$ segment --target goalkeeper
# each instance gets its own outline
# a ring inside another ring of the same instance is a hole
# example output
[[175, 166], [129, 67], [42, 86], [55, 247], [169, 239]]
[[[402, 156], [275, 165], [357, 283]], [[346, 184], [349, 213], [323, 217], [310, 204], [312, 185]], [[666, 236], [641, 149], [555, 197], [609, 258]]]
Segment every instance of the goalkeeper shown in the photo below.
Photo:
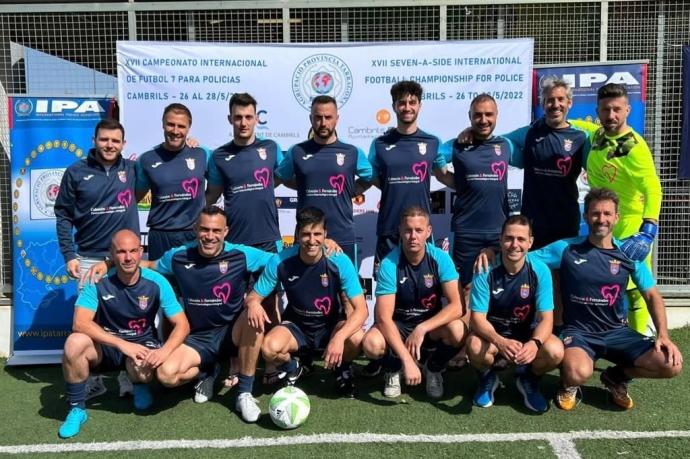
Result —
[[[614, 230], [614, 237], [623, 241], [622, 250], [630, 259], [637, 261], [646, 260], [647, 265], [651, 268], [651, 246], [658, 232], [658, 222], [662, 197], [661, 185], [655, 169], [652, 155], [644, 139], [627, 124], [627, 118], [631, 110], [625, 85], [610, 83], [599, 88], [597, 96], [597, 115], [602, 126], [576, 120], [572, 124], [589, 131], [591, 136], [591, 149], [585, 163], [590, 187], [605, 187], [616, 192], [620, 198], [620, 219]], [[628, 317], [630, 327], [643, 334], [654, 335], [653, 325], [641, 294], [634, 284], [628, 283]]]

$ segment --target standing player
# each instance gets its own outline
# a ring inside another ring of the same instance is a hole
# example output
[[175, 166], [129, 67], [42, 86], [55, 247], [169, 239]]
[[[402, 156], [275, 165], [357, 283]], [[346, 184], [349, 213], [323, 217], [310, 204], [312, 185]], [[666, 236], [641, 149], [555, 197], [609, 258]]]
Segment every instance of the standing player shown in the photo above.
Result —
[[250, 324], [261, 331], [268, 320], [260, 302], [280, 284], [284, 287], [288, 302], [280, 323], [267, 333], [262, 346], [263, 358], [286, 374], [285, 378], [286, 384], [294, 384], [306, 369], [305, 360], [309, 361], [316, 350], [324, 350], [325, 367], [336, 371], [336, 390], [343, 397], [354, 398], [356, 390], [350, 362], [361, 353], [362, 327], [368, 315], [367, 307], [354, 266], [345, 254], [325, 255], [326, 217], [322, 211], [313, 207], [306, 207], [297, 212], [296, 238], [299, 244], [273, 256], [247, 299], [247, 308]]
[[[105, 119], [97, 124], [94, 135], [94, 147], [89, 152], [87, 158], [80, 160], [68, 167], [63, 176], [55, 206], [57, 234], [61, 252], [65, 260], [67, 272], [71, 277], [81, 280], [91, 266], [107, 257], [113, 234], [119, 230], [128, 229], [139, 234], [138, 212], [134, 197], [136, 175], [134, 162], [122, 157], [122, 152], [125, 145], [123, 126], [117, 120]], [[87, 400], [107, 392], [101, 375], [91, 375], [88, 381]], [[132, 390], [131, 383], [124, 373], [118, 377], [121, 397]]]
[[548, 408], [548, 403], [539, 391], [539, 381], [542, 375], [557, 367], [563, 356], [563, 346], [560, 340], [552, 334], [553, 322], [553, 291], [550, 271], [546, 265], [528, 253], [533, 241], [529, 219], [521, 215], [508, 217], [501, 231], [501, 255], [499, 263], [489, 271], [475, 275], [472, 287], [470, 304], [472, 334], [468, 337], [467, 350], [471, 364], [479, 371], [479, 386], [474, 398], [474, 404], [481, 407], [493, 406], [494, 392], [499, 384], [499, 379], [492, 367], [498, 360], [503, 359], [518, 366], [516, 373], [516, 384], [524, 399], [525, 407], [536, 412], [545, 412]]
[[[90, 369], [105, 371], [116, 369], [126, 369], [130, 379], [134, 382], [134, 407], [138, 410], [145, 410], [151, 407], [153, 400], [148, 385], [155, 371], [183, 341], [189, 330], [189, 324], [169, 284], [162, 276], [139, 266], [142, 252], [139, 236], [129, 230], [120, 230], [112, 238], [111, 254], [115, 270], [96, 284], [87, 285], [76, 300], [73, 331], [66, 341], [64, 349], [63, 368], [66, 385], [66, 396], [70, 410], [58, 433], [61, 438], [69, 438], [77, 435], [88, 418], [85, 408], [86, 382]], [[161, 348], [153, 322], [160, 307], [174, 326], [171, 336]]]
[[417, 124], [417, 120], [422, 103], [423, 89], [419, 83], [412, 81], [399, 81], [391, 87], [392, 106], [397, 118], [397, 127], [372, 141], [369, 153], [369, 160], [372, 166], [374, 180], [373, 184], [382, 190], [377, 223], [377, 241], [374, 265], [375, 276], [382, 260], [391, 250], [399, 245], [399, 224], [400, 216], [404, 210], [412, 206], [420, 207], [430, 214], [430, 173], [432, 169], [438, 175], [446, 173], [446, 163], [443, 155], [438, 153], [440, 142], [438, 138], [419, 129]]
[[[651, 270], [651, 246], [656, 236], [662, 197], [662, 190], [656, 171], [652, 155], [644, 139], [627, 125], [627, 118], [631, 110], [625, 85], [610, 83], [599, 88], [597, 96], [597, 114], [601, 122], [601, 127], [592, 123], [574, 121], [573, 124], [582, 126], [592, 134], [592, 147], [586, 162], [589, 185], [593, 187], [605, 187], [616, 192], [620, 200], [620, 219], [612, 235], [618, 239], [626, 238], [621, 249], [634, 261], [644, 261]], [[628, 286], [629, 311], [628, 316], [630, 327], [644, 334], [654, 334], [645, 302], [638, 289], [630, 282]]]
[[136, 199], [140, 202], [150, 189], [152, 198], [147, 224], [149, 228], [148, 239], [148, 259], [157, 260], [168, 249], [182, 245], [195, 239], [193, 226], [200, 211], [204, 206], [205, 177], [211, 153], [201, 148], [191, 148], [186, 145], [187, 135], [192, 123], [192, 115], [187, 107], [178, 103], [172, 103], [165, 108], [163, 116], [164, 143], [138, 157], [137, 168]]
[[355, 230], [352, 199], [355, 195], [355, 181], [357, 176], [361, 181], [368, 182], [372, 181], [372, 168], [361, 149], [339, 141], [336, 132], [338, 117], [336, 100], [329, 96], [318, 96], [313, 99], [311, 107], [310, 120], [314, 134], [313, 138], [290, 148], [276, 172], [279, 177], [289, 185], [296, 184], [298, 195], [298, 211], [307, 207], [316, 207], [325, 213], [327, 226], [330, 230], [329, 237], [335, 241], [357, 266]]
[[[589, 236], [554, 243], [537, 252], [551, 268], [560, 268], [564, 326], [561, 335], [565, 348], [565, 352], [561, 368], [561, 388], [556, 397], [556, 403], [562, 410], [572, 410], [576, 404], [578, 388], [592, 376], [595, 361], [603, 357], [615, 364], [601, 373], [600, 379], [610, 393], [614, 403], [625, 409], [633, 408], [633, 401], [627, 392], [628, 384], [633, 378], [670, 378], [679, 374], [682, 368], [682, 354], [668, 336], [666, 313], [663, 299], [655, 286], [655, 282], [650, 271], [644, 263], [631, 260], [621, 249], [620, 242], [612, 237], [613, 230], [619, 219], [617, 195], [609, 189], [592, 188], [585, 198], [585, 217], [589, 230]], [[641, 291], [657, 330], [656, 340], [645, 336], [627, 326], [623, 293], [628, 283], [629, 276]]]
[[[417, 363], [422, 360], [422, 348], [436, 347], [424, 364], [427, 396], [437, 400], [443, 396], [443, 378], [441, 372], [463, 344], [466, 326], [461, 320], [461, 307], [457, 283], [458, 275], [448, 254], [427, 241], [432, 231], [429, 214], [420, 207], [414, 206], [405, 210], [400, 217], [399, 231], [402, 246], [394, 248], [381, 263], [376, 291], [376, 323], [365, 335], [363, 345], [366, 355], [373, 359], [385, 358], [384, 366], [385, 376], [384, 397], [396, 397], [401, 394], [400, 373], [402, 368], [407, 386], [421, 383], [422, 376]], [[444, 308], [442, 302], [444, 296], [448, 303]]]

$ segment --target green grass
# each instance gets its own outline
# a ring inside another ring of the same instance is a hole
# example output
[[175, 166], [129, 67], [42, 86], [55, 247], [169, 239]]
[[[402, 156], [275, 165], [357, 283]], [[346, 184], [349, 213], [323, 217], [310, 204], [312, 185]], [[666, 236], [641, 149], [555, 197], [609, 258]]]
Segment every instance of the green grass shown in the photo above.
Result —
[[[332, 393], [332, 376], [320, 368], [299, 384], [310, 396], [312, 411], [306, 424], [295, 431], [282, 431], [273, 426], [266, 413], [255, 426], [243, 423], [234, 411], [233, 392], [218, 396], [204, 405], [193, 404], [191, 385], [173, 391], [158, 387], [154, 389], [156, 408], [146, 415], [133, 414], [130, 398], [118, 399], [115, 375], [107, 379], [108, 393], [92, 401], [88, 406], [90, 419], [76, 439], [65, 442], [57, 439], [57, 429], [66, 414], [61, 370], [56, 366], [6, 367], [0, 372], [0, 445], [148, 440], [260, 438], [289, 435], [306, 435], [319, 433], [461, 434], [540, 432], [561, 432], [591, 430], [629, 430], [633, 431], [690, 430], [690, 378], [686, 371], [674, 380], [636, 380], [630, 390], [636, 407], [628, 413], [620, 411], [608, 401], [607, 394], [598, 382], [598, 370], [584, 390], [584, 401], [570, 413], [553, 408], [543, 415], [533, 415], [525, 409], [510, 372], [501, 375], [506, 387], [496, 391], [496, 406], [486, 409], [474, 408], [471, 401], [477, 379], [470, 369], [446, 372], [446, 397], [433, 404], [426, 399], [423, 386], [404, 389], [401, 399], [392, 401], [381, 396], [382, 379], [360, 380], [360, 394], [357, 400], [339, 400]], [[428, 444], [307, 445], [288, 447], [265, 447], [227, 451], [208, 449], [203, 451], [205, 457], [220, 457], [230, 453], [245, 457], [273, 455], [277, 457], [306, 456], [379, 457], [383, 455], [413, 456], [419, 451], [443, 457], [476, 454], [482, 457], [555, 457], [546, 441], [504, 443]], [[642, 440], [578, 440], [576, 444], [583, 457], [617, 457], [620, 452], [625, 457], [663, 457], [675, 452], [690, 452], [690, 439], [646, 439]], [[127, 457], [189, 457], [190, 450], [127, 452]], [[686, 356], [690, 355], [690, 328], [673, 331], [672, 337]], [[545, 376], [542, 384], [543, 392], [550, 396], [555, 392], [558, 380], [556, 373]], [[267, 410], [270, 393], [258, 384], [257, 396], [265, 414]], [[599, 362], [598, 369], [603, 369], [607, 362]], [[104, 458], [114, 453], [97, 453]], [[86, 455], [69, 453], [71, 458]]]

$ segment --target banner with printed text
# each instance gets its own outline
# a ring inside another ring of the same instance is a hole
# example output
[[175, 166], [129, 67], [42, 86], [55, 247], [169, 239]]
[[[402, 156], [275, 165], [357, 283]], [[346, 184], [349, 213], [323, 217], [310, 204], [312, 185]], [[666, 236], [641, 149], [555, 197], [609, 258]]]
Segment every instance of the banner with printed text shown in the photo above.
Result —
[[8, 364], [57, 362], [66, 337], [71, 332], [73, 307], [76, 296], [76, 282], [68, 277], [57, 241], [54, 207], [64, 170], [72, 163], [86, 156], [91, 145], [95, 125], [110, 112], [111, 100], [20, 97], [13, 97], [9, 99], [11, 156], [11, 177], [13, 220], [13, 301], [12, 353]]

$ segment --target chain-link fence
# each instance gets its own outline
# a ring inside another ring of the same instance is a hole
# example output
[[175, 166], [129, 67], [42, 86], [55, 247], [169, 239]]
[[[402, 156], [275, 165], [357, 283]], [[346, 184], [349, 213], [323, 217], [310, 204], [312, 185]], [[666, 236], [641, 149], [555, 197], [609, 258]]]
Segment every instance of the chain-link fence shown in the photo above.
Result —
[[[24, 94], [27, 90], [23, 50], [28, 48], [116, 77], [115, 41], [120, 40], [152, 40], [254, 43], [289, 43], [442, 40], [458, 40], [533, 37], [535, 41], [534, 64], [568, 63], [623, 60], [648, 60], [646, 137], [653, 151], [664, 192], [657, 256], [657, 276], [665, 294], [690, 295], [690, 188], [687, 181], [677, 180], [676, 174], [681, 138], [682, 94], [681, 45], [690, 43], [690, 0], [590, 1], [488, 0], [440, 1], [380, 0], [374, 8], [369, 1], [349, 0], [316, 2], [283, 0], [259, 2], [137, 2], [81, 3], [70, 5], [0, 5], [0, 82], [8, 94]], [[0, 259], [0, 283], [7, 294], [11, 289], [11, 208], [9, 165], [7, 155], [0, 154], [0, 205], [2, 240]], [[95, 94], [95, 79], [82, 72], [78, 75], [52, 75], [69, 80], [75, 95]], [[7, 149], [7, 103], [0, 105], [0, 148]], [[40, 92], [40, 86], [33, 85], [32, 92]], [[0, 87], [0, 103], [4, 92]]]

